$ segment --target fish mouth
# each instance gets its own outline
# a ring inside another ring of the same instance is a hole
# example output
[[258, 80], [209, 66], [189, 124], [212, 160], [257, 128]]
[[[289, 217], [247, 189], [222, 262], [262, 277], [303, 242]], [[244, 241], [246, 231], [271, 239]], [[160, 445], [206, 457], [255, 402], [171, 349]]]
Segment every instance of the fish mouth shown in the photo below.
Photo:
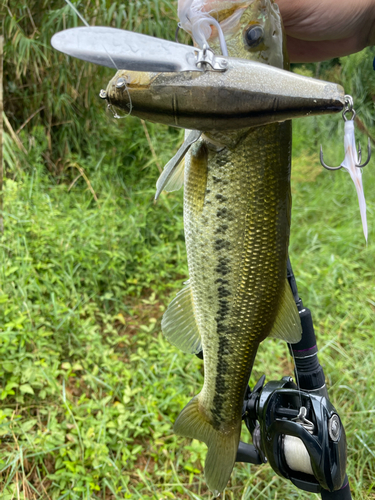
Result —
[[236, 36], [241, 29], [240, 25], [242, 16], [250, 6], [255, 5], [251, 10], [255, 18], [263, 11], [263, 18], [269, 15], [268, 9], [273, 5], [273, 0], [179, 0], [178, 5], [178, 16], [180, 21], [179, 25], [191, 35], [195, 45], [203, 49], [205, 44], [211, 47], [211, 43], [217, 45], [216, 41], [218, 40], [221, 51], [224, 56], [228, 55], [226, 44], [226, 38]]
[[181, 11], [182, 20], [181, 27], [191, 34], [195, 44], [201, 48], [206, 44], [214, 53], [258, 61], [281, 68], [289, 69], [289, 60], [286, 49], [286, 39], [278, 6], [271, 0], [236, 1], [224, 0], [209, 0], [201, 4], [198, 0], [194, 0], [190, 5], [190, 10]]
[[[252, 23], [256, 24], [259, 19], [264, 19], [276, 13], [279, 15], [278, 7], [273, 0], [211, 0], [199, 2], [193, 0], [191, 1], [189, 17], [193, 11], [195, 19], [190, 22], [181, 23], [182, 27], [191, 35], [195, 44], [201, 46], [201, 40], [194, 40], [194, 34], [200, 33], [203, 34], [205, 28], [195, 28], [203, 18], [211, 18], [210, 30], [205, 33], [210, 33], [206, 40], [209, 45], [215, 45], [215, 51], [219, 46], [220, 31], [226, 40], [230, 39], [236, 36], [242, 31], [241, 20], [243, 15], [248, 8], [252, 5]], [[180, 11], [183, 18], [183, 12], [186, 11], [188, 1], [179, 0], [181, 7]]]

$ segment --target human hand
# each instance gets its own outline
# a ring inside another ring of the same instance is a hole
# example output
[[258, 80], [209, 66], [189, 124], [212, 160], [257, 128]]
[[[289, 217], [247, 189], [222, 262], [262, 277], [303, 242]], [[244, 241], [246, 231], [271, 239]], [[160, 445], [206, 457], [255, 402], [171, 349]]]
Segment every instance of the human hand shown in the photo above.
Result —
[[363, 49], [367, 46], [375, 44], [375, 0], [276, 0], [282, 16], [287, 36], [287, 45], [291, 62], [312, 62], [321, 61], [354, 53]]

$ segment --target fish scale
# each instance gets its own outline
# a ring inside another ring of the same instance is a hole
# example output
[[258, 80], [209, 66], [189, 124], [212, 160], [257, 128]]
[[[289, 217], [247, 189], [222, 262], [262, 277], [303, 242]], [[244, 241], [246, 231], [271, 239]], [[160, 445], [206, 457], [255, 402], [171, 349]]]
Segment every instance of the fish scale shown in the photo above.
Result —
[[[290, 191], [290, 143], [291, 139], [290, 122], [252, 129], [248, 135], [233, 151], [225, 150], [217, 153], [209, 151], [204, 141], [197, 144], [186, 160], [184, 218], [190, 278], [195, 310], [198, 320], [205, 360], [205, 383], [199, 398], [201, 406], [209, 410], [215, 426], [225, 429], [238, 420], [249, 375], [259, 342], [269, 334], [278, 309], [286, 274], [286, 262], [289, 231]], [[209, 152], [202, 155], [202, 149]]]

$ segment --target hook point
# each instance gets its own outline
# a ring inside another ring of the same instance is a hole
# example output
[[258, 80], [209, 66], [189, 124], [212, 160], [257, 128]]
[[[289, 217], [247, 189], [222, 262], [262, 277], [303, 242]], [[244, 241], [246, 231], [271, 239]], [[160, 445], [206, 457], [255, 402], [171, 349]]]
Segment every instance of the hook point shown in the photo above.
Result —
[[322, 166], [328, 170], [338, 170], [342, 168], [342, 166], [341, 165], [337, 167], [331, 167], [326, 164], [323, 159], [323, 153], [322, 146], [321, 144], [320, 151], [320, 161]]
[[368, 137], [368, 148], [367, 146], [368, 153], [368, 157], [365, 163], [361, 164], [361, 151], [359, 151], [359, 164], [355, 167], [361, 168], [365, 167], [369, 162], [370, 161], [372, 152], [371, 151], [371, 144], [370, 137]]

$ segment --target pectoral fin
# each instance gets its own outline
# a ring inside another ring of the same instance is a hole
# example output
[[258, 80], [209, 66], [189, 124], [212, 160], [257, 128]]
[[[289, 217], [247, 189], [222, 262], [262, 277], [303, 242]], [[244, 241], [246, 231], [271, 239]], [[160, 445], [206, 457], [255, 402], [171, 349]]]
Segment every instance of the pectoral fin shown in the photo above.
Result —
[[186, 353], [198, 354], [202, 349], [201, 338], [195, 316], [191, 288], [188, 282], [186, 287], [181, 290], [172, 301], [168, 307], [163, 317], [161, 324], [162, 330], [167, 339], [174, 345]]
[[285, 280], [285, 284], [278, 313], [269, 337], [281, 339], [292, 344], [301, 341], [302, 329], [299, 314], [288, 280]]
[[179, 162], [173, 157], [166, 165], [163, 171], [157, 181], [156, 185], [157, 191], [156, 189], [155, 200], [157, 200], [163, 190], [170, 192], [180, 189], [182, 187], [184, 180], [184, 159]]
[[156, 189], [155, 200], [157, 200], [162, 190], [173, 191], [180, 189], [184, 180], [184, 164], [182, 161], [192, 144], [198, 140], [202, 133], [201, 131], [193, 130], [186, 134], [185, 135], [185, 140], [173, 158], [167, 163], [156, 184]]

